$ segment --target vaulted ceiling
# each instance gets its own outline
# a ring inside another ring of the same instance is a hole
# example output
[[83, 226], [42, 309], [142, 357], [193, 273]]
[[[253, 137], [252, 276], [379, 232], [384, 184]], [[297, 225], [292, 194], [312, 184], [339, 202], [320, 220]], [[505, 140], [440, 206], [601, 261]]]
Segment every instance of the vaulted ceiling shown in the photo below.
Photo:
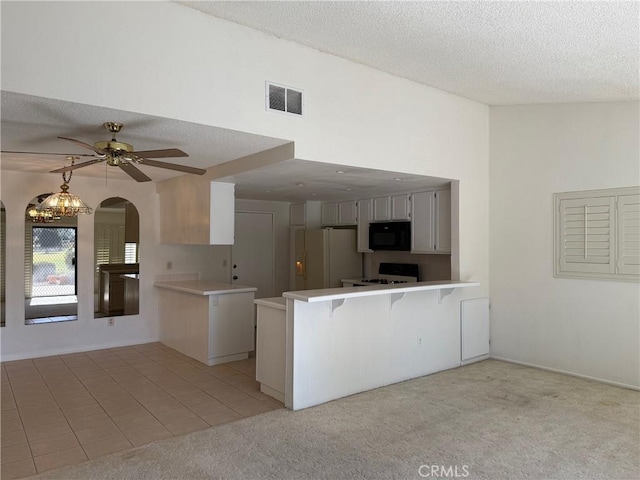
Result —
[[[268, 2], [180, 1], [181, 5], [292, 41], [424, 84], [492, 105], [638, 100], [640, 2], [384, 2]], [[101, 126], [103, 121], [118, 121], [126, 124], [118, 139], [133, 144], [137, 150], [177, 147], [189, 153], [189, 158], [170, 160], [176, 163], [206, 168], [288, 143], [284, 140], [179, 121], [2, 91], [2, 150], [81, 153], [82, 149], [56, 138], [63, 135], [89, 143], [108, 139], [108, 133]], [[447, 180], [310, 162], [292, 160], [286, 164], [228, 178], [237, 183], [237, 192], [246, 198], [298, 201], [306, 199], [329, 200], [362, 196], [362, 192], [384, 193], [384, 189], [399, 191], [440, 184]], [[2, 154], [2, 169], [44, 173], [66, 164], [63, 156], [31, 156]], [[77, 170], [77, 175], [127, 177], [122, 171], [99, 164]], [[181, 173], [149, 167], [140, 168], [156, 182]], [[210, 138], [216, 138], [214, 151], [211, 146]]]
[[639, 81], [640, 1], [282, 1], [181, 1], [177, 2], [207, 14], [222, 18], [402, 77], [490, 105], [615, 101], [639, 99]]

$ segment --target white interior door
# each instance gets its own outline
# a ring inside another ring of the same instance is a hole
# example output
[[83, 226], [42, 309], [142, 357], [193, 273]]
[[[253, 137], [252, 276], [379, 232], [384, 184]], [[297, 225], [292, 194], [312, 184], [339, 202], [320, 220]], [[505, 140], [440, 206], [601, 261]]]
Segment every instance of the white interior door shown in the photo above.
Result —
[[274, 242], [273, 213], [236, 212], [235, 219], [235, 239], [231, 254], [231, 267], [232, 283], [242, 285], [253, 286], [258, 289], [254, 298], [266, 298], [274, 296]]

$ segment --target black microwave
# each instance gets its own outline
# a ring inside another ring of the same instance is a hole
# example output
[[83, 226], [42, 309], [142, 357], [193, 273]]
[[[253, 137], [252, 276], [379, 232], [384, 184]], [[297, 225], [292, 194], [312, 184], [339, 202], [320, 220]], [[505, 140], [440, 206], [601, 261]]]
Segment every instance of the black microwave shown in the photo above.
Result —
[[411, 222], [407, 221], [400, 221], [398, 222], [390, 222], [370, 223], [369, 230], [369, 249], [376, 251], [377, 250], [411, 251]]

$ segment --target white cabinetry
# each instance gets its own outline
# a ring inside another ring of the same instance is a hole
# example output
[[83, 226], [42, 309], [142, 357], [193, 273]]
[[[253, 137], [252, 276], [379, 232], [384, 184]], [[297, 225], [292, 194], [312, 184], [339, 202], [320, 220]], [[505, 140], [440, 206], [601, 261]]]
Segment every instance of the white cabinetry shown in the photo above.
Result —
[[373, 199], [373, 221], [383, 221], [406, 220], [410, 219], [410, 194], [401, 194], [392, 196], [378, 197]]
[[286, 300], [282, 297], [255, 300], [257, 307], [257, 331], [256, 354], [256, 379], [261, 385], [261, 391], [266, 394], [275, 398], [281, 402], [285, 401], [286, 338]]
[[373, 199], [362, 199], [357, 201], [357, 250], [361, 253], [366, 253], [373, 252], [369, 248], [369, 225], [372, 219], [373, 211]]
[[356, 225], [357, 221], [357, 201], [346, 201], [338, 203], [338, 223], [341, 225]]
[[290, 217], [289, 224], [293, 227], [318, 228], [322, 225], [321, 220], [321, 202], [317, 201], [308, 201], [304, 203], [296, 203], [290, 205]]
[[410, 220], [410, 195], [406, 194], [398, 195], [391, 196], [391, 220]]
[[485, 358], [490, 352], [490, 331], [489, 308], [489, 298], [480, 298], [478, 299], [464, 300], [460, 302], [461, 308], [461, 358], [462, 362], [467, 362], [481, 360]]
[[391, 216], [390, 211], [390, 196], [384, 197], [378, 197], [373, 199], [373, 221], [389, 221]]
[[338, 225], [338, 203], [334, 202], [332, 203], [322, 203], [322, 212], [321, 216], [323, 225]]
[[[221, 293], [209, 292], [191, 293], [187, 290], [176, 290], [171, 284], [189, 283], [189, 282], [168, 282], [155, 284], [162, 289], [158, 296], [159, 300], [159, 316], [158, 325], [160, 342], [207, 365], [212, 365], [245, 359], [254, 348], [254, 287], [239, 287], [234, 291], [232, 285], [216, 284], [222, 288]], [[194, 284], [204, 282], [190, 282]]]
[[451, 193], [449, 189], [441, 191], [419, 192], [411, 195], [411, 204], [413, 208], [412, 223], [412, 253], [451, 253]]
[[163, 182], [157, 186], [160, 203], [160, 243], [212, 245], [230, 245], [234, 244], [235, 184], [204, 181], [187, 176], [182, 176]]
[[357, 225], [357, 201], [345, 201], [343, 202], [322, 203], [322, 225], [328, 226], [339, 225]]
[[303, 202], [299, 204], [290, 204], [290, 226], [306, 226], [306, 206]]

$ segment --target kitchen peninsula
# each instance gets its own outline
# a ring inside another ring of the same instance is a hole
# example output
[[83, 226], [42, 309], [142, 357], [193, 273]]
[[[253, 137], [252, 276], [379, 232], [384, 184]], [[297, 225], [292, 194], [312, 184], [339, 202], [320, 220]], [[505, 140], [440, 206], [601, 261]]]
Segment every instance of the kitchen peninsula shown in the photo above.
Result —
[[159, 339], [164, 344], [207, 365], [214, 365], [248, 358], [248, 353], [254, 350], [254, 307], [253, 303], [256, 287], [235, 285], [205, 280], [158, 281], [154, 285], [160, 289], [159, 300]]
[[[461, 366], [461, 338], [459, 289], [480, 286], [477, 282], [432, 281], [406, 284], [381, 285], [286, 292], [282, 295], [286, 301], [285, 358], [282, 384], [268, 383], [263, 391], [273, 395], [269, 390], [279, 392], [279, 385], [284, 385], [285, 406], [295, 411], [367, 390], [456, 367]], [[262, 308], [273, 309], [279, 308], [276, 299], [256, 300]], [[260, 338], [268, 332], [259, 332], [262, 324], [280, 325], [276, 321], [262, 322], [259, 309], [258, 328], [258, 351], [261, 351]], [[259, 356], [257, 370], [270, 367], [261, 365]], [[281, 363], [274, 363], [276, 369], [282, 369]]]

